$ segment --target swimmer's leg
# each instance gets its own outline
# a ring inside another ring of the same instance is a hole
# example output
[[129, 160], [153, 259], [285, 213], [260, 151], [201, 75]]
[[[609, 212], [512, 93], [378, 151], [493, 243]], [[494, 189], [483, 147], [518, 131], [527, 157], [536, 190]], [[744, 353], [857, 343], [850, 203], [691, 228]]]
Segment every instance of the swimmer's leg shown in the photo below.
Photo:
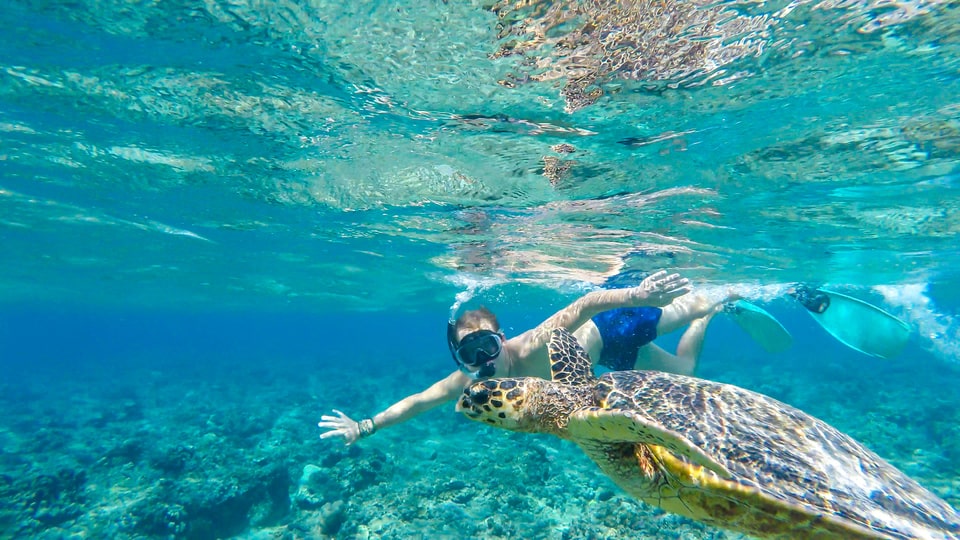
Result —
[[706, 330], [713, 317], [717, 312], [717, 308], [715, 308], [704, 316], [692, 321], [681, 337], [677, 347], [677, 354], [673, 355], [653, 343], [641, 347], [638, 353], [635, 369], [647, 369], [663, 371], [685, 375], [693, 375], [697, 367], [703, 347]]
[[693, 321], [715, 313], [717, 309], [723, 302], [714, 302], [702, 295], [688, 294], [676, 299], [668, 305], [662, 308], [662, 314], [657, 326], [657, 335], [661, 336], [669, 333], [691, 324]]

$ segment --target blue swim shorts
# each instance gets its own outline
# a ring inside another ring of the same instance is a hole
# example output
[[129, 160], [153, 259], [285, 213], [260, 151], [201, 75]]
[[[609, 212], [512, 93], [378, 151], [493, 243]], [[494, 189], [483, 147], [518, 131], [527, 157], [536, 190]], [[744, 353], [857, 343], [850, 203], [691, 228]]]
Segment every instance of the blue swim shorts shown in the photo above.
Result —
[[662, 309], [655, 307], [638, 307], [636, 308], [621, 308], [605, 311], [591, 318], [598, 328], [603, 344], [601, 357], [598, 363], [613, 370], [628, 370], [633, 369], [640, 347], [653, 341], [657, 336], [656, 328], [662, 314]]

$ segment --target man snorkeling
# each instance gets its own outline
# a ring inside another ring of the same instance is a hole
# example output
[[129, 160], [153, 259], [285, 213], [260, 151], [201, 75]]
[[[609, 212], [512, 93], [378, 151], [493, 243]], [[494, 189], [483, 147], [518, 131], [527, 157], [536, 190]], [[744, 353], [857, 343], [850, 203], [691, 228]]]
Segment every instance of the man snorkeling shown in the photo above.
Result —
[[[465, 312], [455, 321], [448, 322], [447, 339], [449, 348], [458, 369], [421, 392], [408, 396], [372, 417], [357, 422], [335, 408], [335, 416], [324, 415], [317, 426], [329, 430], [321, 434], [320, 438], [343, 437], [348, 445], [381, 429], [403, 422], [444, 403], [452, 401], [462, 393], [463, 388], [478, 378], [532, 376], [551, 379], [547, 347], [551, 329], [564, 328], [572, 332], [597, 363], [615, 370], [650, 369], [686, 374], [694, 371], [702, 349], [705, 331], [710, 320], [724, 302], [712, 302], [701, 296], [687, 294], [690, 290], [689, 281], [679, 275], [660, 271], [649, 276], [636, 287], [598, 290], [588, 293], [532, 329], [508, 339], [502, 331], [495, 315], [485, 308]], [[676, 354], [672, 354], [652, 343], [653, 339], [689, 325], [678, 343]]]

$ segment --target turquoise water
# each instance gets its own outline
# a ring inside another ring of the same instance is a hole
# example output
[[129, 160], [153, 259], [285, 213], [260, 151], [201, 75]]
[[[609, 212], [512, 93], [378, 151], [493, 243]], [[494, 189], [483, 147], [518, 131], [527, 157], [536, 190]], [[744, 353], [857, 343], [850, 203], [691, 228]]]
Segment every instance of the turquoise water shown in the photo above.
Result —
[[[443, 407], [349, 447], [318, 438], [318, 417], [335, 407], [357, 417], [369, 416], [452, 371], [442, 328], [454, 304], [495, 308], [508, 335], [517, 335], [617, 272], [665, 268], [682, 273], [709, 295], [732, 289], [773, 312], [796, 338], [793, 349], [766, 354], [724, 315], [711, 322], [698, 375], [763, 392], [822, 418], [861, 441], [956, 507], [960, 504], [960, 322], [957, 234], [960, 222], [960, 12], [949, 2], [642, 2], [620, 5], [609, 2], [454, 2], [110, 1], [41, 2], [13, 0], [0, 13], [0, 340], [0, 537], [245, 537], [736, 538], [645, 507], [621, 492], [572, 445], [543, 436], [518, 435], [478, 426]], [[908, 349], [891, 361], [867, 357], [835, 342], [783, 293], [796, 282], [822, 284], [876, 304], [910, 324]]]

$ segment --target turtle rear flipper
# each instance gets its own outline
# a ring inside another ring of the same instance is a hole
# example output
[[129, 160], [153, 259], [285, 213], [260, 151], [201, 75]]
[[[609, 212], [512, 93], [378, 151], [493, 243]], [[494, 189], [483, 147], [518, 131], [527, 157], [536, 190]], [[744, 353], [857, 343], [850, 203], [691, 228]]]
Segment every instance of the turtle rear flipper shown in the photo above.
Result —
[[573, 440], [582, 439], [609, 442], [627, 442], [649, 444], [661, 446], [715, 473], [726, 480], [732, 477], [728, 469], [682, 435], [658, 423], [652, 418], [635, 411], [590, 407], [581, 409], [571, 414], [567, 430]]

